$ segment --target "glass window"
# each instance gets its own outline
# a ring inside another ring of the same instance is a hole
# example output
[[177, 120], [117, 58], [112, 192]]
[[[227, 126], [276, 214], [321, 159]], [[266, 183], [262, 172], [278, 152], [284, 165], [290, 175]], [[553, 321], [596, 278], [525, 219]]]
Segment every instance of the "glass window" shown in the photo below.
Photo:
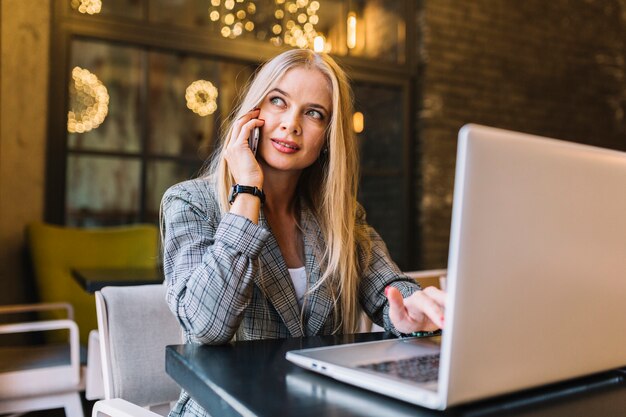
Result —
[[148, 163], [147, 169], [146, 190], [146, 215], [144, 221], [157, 223], [159, 218], [159, 211], [161, 199], [165, 191], [172, 185], [185, 180], [197, 177], [200, 172], [202, 165], [199, 163], [186, 163], [167, 161], [156, 161]]
[[70, 69], [68, 129], [68, 149], [75, 150], [139, 152], [141, 148], [140, 125], [140, 88], [142, 81], [141, 50], [97, 41], [85, 40], [74, 40], [72, 44]]
[[404, 152], [403, 141], [404, 136], [403, 101], [403, 90], [399, 87], [389, 86], [365, 83], [356, 83], [354, 87], [355, 101], [355, 110], [363, 114], [363, 131], [359, 133], [361, 157], [363, 161], [362, 170], [367, 171], [397, 171], [402, 168], [400, 163], [403, 159]]
[[217, 127], [218, 109], [217, 94], [220, 88], [218, 81], [218, 67], [215, 62], [192, 57], [165, 53], [149, 53], [150, 83], [149, 127], [150, 133], [149, 149], [151, 154], [170, 155], [199, 156], [197, 151], [202, 150], [201, 157], [206, 158], [212, 149]]
[[220, 122], [231, 112], [238, 90], [251, 74], [252, 68], [238, 64], [233, 64], [186, 55], [151, 52], [149, 56], [149, 102], [149, 129], [150, 133], [149, 152], [153, 155], [183, 156], [188, 158], [204, 160], [213, 152]]
[[140, 221], [140, 177], [141, 167], [140, 160], [135, 158], [96, 157], [85, 155], [69, 155], [67, 162], [66, 201], [66, 224], [73, 226], [97, 226], [135, 223]]
[[357, 134], [359, 142], [362, 173], [360, 185], [359, 200], [366, 210], [368, 223], [377, 230], [387, 245], [392, 258], [401, 265], [406, 265], [406, 243], [408, 236], [408, 228], [404, 220], [407, 219], [406, 207], [408, 202], [405, 193], [407, 169], [404, 165], [404, 129], [403, 90], [399, 87], [367, 83], [356, 83], [354, 87], [355, 97], [355, 110], [362, 114], [361, 132]]
[[231, 111], [240, 90], [252, 73], [254, 66], [174, 52], [155, 52], [147, 48], [127, 47], [97, 41], [76, 39], [72, 43], [70, 63], [69, 110], [67, 114], [67, 140], [68, 148], [66, 178], [65, 219], [67, 224], [86, 226], [121, 224], [157, 220], [160, 200], [163, 192], [174, 183], [193, 177], [214, 151], [220, 123]]
[[359, 195], [359, 199], [367, 214], [367, 222], [379, 233], [386, 245], [393, 260], [401, 266], [407, 264], [406, 253], [407, 230], [409, 229], [404, 220], [406, 216], [406, 200], [402, 178], [395, 176], [375, 176], [364, 173], [361, 178]]

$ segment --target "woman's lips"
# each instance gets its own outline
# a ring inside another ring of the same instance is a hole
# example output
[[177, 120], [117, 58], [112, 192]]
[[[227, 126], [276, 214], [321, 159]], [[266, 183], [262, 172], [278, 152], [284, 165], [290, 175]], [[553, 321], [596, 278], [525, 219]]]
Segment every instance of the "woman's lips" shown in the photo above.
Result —
[[296, 152], [299, 151], [299, 148], [295, 143], [288, 141], [276, 139], [271, 139], [272, 144], [279, 152], [291, 154]]

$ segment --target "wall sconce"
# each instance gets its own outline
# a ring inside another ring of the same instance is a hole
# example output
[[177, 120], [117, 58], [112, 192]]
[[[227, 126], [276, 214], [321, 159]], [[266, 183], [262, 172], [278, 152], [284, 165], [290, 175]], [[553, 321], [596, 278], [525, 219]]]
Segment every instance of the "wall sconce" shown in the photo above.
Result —
[[347, 17], [347, 46], [349, 49], [353, 49], [356, 47], [357, 39], [357, 20], [356, 13], [350, 12]]
[[96, 75], [87, 70], [76, 66], [72, 71], [72, 77], [74, 81], [70, 85], [70, 98], [80, 110], [69, 110], [68, 115], [67, 130], [71, 133], [84, 133], [96, 128], [103, 122], [108, 112], [109, 95], [107, 89], [98, 79]]
[[100, 13], [102, 4], [101, 0], [71, 0], [70, 4], [73, 9], [77, 10], [81, 13], [85, 14], [91, 14], [89, 15]]
[[196, 80], [187, 87], [185, 95], [187, 107], [195, 113], [201, 116], [206, 116], [214, 113], [217, 109], [217, 105], [216, 100], [218, 96], [218, 90], [211, 82], [204, 80]]
[[353, 128], [355, 133], [359, 133], [363, 132], [364, 128], [364, 117], [363, 113], [359, 112], [355, 112], [353, 115]]

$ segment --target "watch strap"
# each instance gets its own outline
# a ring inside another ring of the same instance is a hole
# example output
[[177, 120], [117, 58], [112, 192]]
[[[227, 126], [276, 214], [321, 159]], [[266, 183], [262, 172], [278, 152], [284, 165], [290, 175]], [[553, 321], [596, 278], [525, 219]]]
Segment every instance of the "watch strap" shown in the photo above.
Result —
[[229, 203], [232, 204], [240, 193], [251, 194], [259, 198], [262, 205], [265, 200], [265, 195], [262, 189], [255, 186], [249, 186], [237, 184], [232, 186], [231, 191], [229, 198]]

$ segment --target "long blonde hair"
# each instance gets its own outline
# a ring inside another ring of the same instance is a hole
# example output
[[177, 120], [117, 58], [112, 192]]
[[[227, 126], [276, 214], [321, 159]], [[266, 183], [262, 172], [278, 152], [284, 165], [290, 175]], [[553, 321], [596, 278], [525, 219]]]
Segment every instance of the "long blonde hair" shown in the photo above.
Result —
[[328, 282], [335, 307], [335, 332], [354, 333], [358, 328], [361, 308], [358, 299], [358, 283], [361, 270], [359, 263], [359, 252], [369, 253], [370, 241], [364, 230], [356, 226], [357, 196], [359, 173], [358, 145], [352, 127], [353, 97], [348, 78], [345, 73], [330, 56], [303, 49], [295, 49], [284, 52], [270, 60], [259, 69], [244, 93], [238, 105], [231, 114], [220, 144], [203, 176], [211, 179], [217, 191], [221, 212], [229, 211], [228, 194], [234, 182], [223, 154], [230, 140], [234, 122], [250, 110], [260, 105], [268, 93], [291, 68], [302, 67], [319, 70], [328, 80], [332, 96], [332, 113], [326, 131], [326, 149], [315, 163], [303, 171], [299, 181], [299, 192], [319, 223], [326, 245], [322, 258], [322, 277], [309, 292]]

